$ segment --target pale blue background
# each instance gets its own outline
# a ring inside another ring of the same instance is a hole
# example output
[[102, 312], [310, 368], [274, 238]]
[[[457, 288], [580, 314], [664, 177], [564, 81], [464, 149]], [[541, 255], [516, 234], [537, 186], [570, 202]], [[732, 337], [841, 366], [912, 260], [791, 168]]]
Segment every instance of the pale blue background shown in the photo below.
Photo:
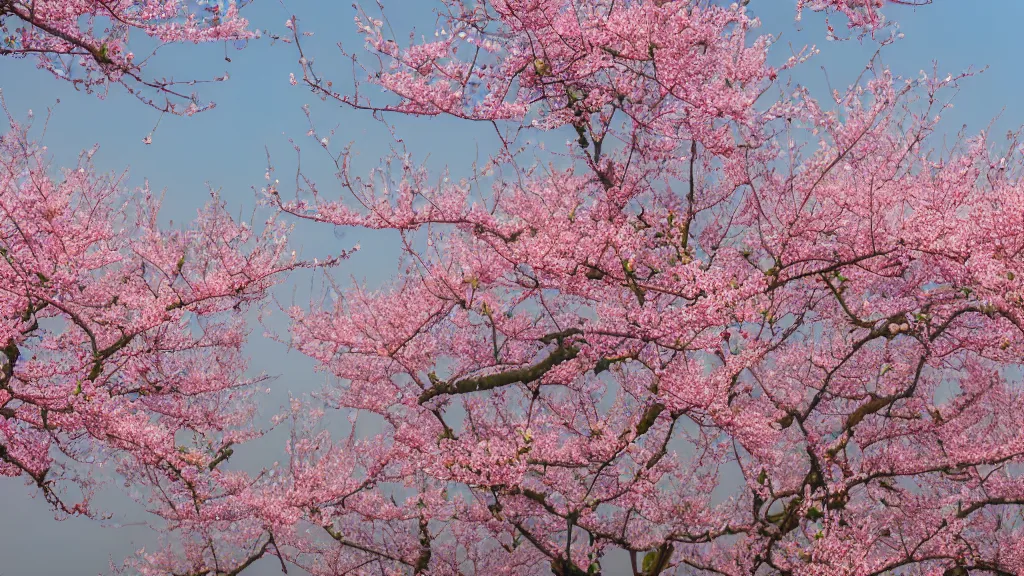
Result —
[[[298, 70], [294, 48], [264, 39], [242, 51], [226, 48], [233, 62], [224, 61], [222, 45], [166, 49], [151, 74], [186, 72], [207, 77], [229, 71], [231, 81], [201, 88], [203, 97], [217, 101], [220, 107], [194, 118], [164, 117], [149, 147], [141, 143], [159, 115], [117, 89], [104, 101], [78, 92], [35, 68], [31, 60], [0, 59], [0, 88], [13, 115], [22, 118], [32, 108], [38, 122], [58, 98], [45, 140], [59, 164], [72, 164], [78, 151], [98, 143], [101, 148], [94, 161], [102, 171], [130, 169], [133, 186], [148, 178], [155, 189], [167, 188], [164, 219], [188, 220], [208, 197], [209, 188], [219, 189], [235, 213], [250, 215], [254, 199], [252, 188], [262, 186], [268, 147], [283, 183], [293, 175], [295, 157], [286, 138], [293, 137], [307, 149], [303, 166], [327, 185], [332, 170], [308, 139], [301, 104], [310, 103], [321, 128], [339, 127], [333, 145], [356, 140], [361, 173], [387, 151], [389, 136], [368, 114], [317, 103], [305, 89], [288, 85], [288, 73]], [[956, 72], [971, 66], [991, 66], [984, 74], [964, 82], [953, 109], [946, 114], [945, 133], [956, 133], [965, 123], [972, 134], [986, 127], [994, 116], [997, 135], [1024, 123], [1021, 23], [1024, 19], [1024, 3], [1017, 0], [935, 0], [934, 5], [916, 10], [890, 6], [888, 14], [900, 22], [906, 39], [884, 53], [884, 61], [900, 74], [913, 77], [937, 60], [942, 72]], [[152, 540], [152, 534], [140, 526], [108, 527], [81, 518], [56, 523], [43, 500], [28, 498], [32, 491], [19, 480], [0, 479], [0, 576], [106, 574], [109, 560], [116, 562]], [[788, 56], [788, 44], [818, 43], [823, 53], [804, 66], [796, 77], [822, 94], [825, 67], [833, 87], [842, 88], [854, 79], [875, 49], [871, 42], [826, 43], [821, 17], [806, 15], [799, 29], [793, 21], [792, 0], [752, 0], [750, 10], [764, 19], [764, 33], [783, 34], [771, 57], [776, 63]], [[305, 42], [321, 71], [329, 71], [336, 80], [350, 77], [349, 66], [343, 67], [332, 44], [341, 39], [353, 51], [362, 44], [354, 32], [350, 2], [339, 0], [261, 0], [245, 10], [255, 27], [283, 33], [287, 16], [299, 14], [303, 27], [318, 34]], [[361, 243], [364, 249], [335, 274], [377, 285], [395, 273], [398, 250], [395, 235], [354, 230], [344, 232], [308, 225], [300, 226], [293, 240], [308, 257], [327, 254]], [[400, 135], [419, 158], [429, 151], [434, 168], [450, 165], [455, 175], [464, 174], [470, 162], [492, 149], [493, 136], [479, 127], [446, 119], [399, 120]], [[304, 394], [322, 385], [325, 376], [312, 373], [309, 361], [260, 338], [258, 328], [249, 349], [254, 355], [253, 369], [279, 375], [266, 402], [270, 409], [285, 402], [289, 394]], [[428, 0], [384, 0], [393, 24], [401, 38], [417, 22], [417, 34], [433, 35], [434, 23]], [[238, 455], [232, 465], [272, 461], [283, 445], [276, 436]], [[316, 292], [320, 284], [302, 276], [277, 292], [281, 304], [306, 303], [311, 284]], [[126, 523], [138, 517], [137, 509], [115, 494], [108, 500]], [[245, 574], [276, 574], [275, 562], [265, 560]], [[567, 134], [551, 136], [554, 142], [573, 137]], [[606, 574], [618, 574], [615, 565], [608, 564]]]

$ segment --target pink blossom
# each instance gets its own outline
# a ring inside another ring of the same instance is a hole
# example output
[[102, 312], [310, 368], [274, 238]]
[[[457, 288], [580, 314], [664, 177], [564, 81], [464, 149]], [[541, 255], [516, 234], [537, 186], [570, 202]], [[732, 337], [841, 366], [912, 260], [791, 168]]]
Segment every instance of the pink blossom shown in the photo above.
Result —
[[215, 4], [198, 11], [190, 9], [191, 0], [14, 0], [0, 5], [0, 34], [4, 43], [0, 48], [0, 55], [30, 55], [36, 58], [39, 66], [59, 78], [72, 82], [76, 88], [104, 95], [112, 84], [118, 84], [146, 104], [174, 114], [189, 115], [213, 107], [212, 103], [200, 105], [188, 87], [194, 81], [151, 78], [146, 75], [144, 68], [148, 58], [139, 58], [130, 48], [131, 34], [142, 34], [159, 40], [159, 48], [169, 44], [210, 42], [247, 39], [254, 35], [247, 30], [248, 22], [241, 17], [235, 0]]

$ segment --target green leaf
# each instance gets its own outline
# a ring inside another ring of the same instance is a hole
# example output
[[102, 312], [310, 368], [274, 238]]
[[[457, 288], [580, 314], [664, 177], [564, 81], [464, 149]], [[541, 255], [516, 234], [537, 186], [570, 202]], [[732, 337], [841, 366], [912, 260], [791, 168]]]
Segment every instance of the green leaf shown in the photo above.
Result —
[[645, 554], [642, 561], [642, 570], [645, 574], [649, 574], [655, 567], [658, 561], [659, 555], [657, 551], [652, 551]]

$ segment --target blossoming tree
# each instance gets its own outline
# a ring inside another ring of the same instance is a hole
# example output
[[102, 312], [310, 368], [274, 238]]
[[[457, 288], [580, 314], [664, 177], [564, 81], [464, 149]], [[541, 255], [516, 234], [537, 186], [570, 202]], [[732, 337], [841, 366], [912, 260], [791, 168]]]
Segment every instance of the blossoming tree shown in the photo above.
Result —
[[[338, 378], [323, 396], [355, 421], [348, 439], [299, 430], [290, 446], [289, 479], [264, 523], [277, 527], [286, 556], [314, 574], [599, 574], [618, 550], [635, 574], [1015, 574], [1023, 572], [1024, 404], [1017, 365], [1024, 349], [1024, 193], [1018, 144], [965, 138], [941, 154], [930, 148], [945, 89], [959, 78], [927, 75], [906, 81], [875, 65], [870, 78], [822, 103], [800, 87], [776, 87], [781, 70], [765, 63], [771, 39], [751, 34], [755, 23], [742, 6], [683, 1], [455, 0], [442, 2], [438, 37], [402, 45], [381, 17], [362, 13], [356, 20], [371, 53], [365, 80], [391, 96], [367, 100], [366, 91], [344, 92], [303, 53], [301, 81], [323, 99], [385, 115], [444, 115], [493, 125], [502, 141], [487, 165], [465, 178], [436, 178], [403, 154], [363, 179], [352, 174], [346, 150], [336, 156], [344, 199], [331, 198], [320, 185], [305, 183], [294, 198], [271, 186], [269, 200], [300, 219], [397, 231], [403, 239], [407, 269], [382, 290], [349, 289], [330, 308], [293, 309], [293, 344]], [[836, 8], [884, 39], [878, 2], [799, 2], [809, 8]], [[571, 135], [564, 151], [547, 151], [522, 139], [537, 129]]]
[[250, 37], [245, 20], [239, 16], [238, 5], [235, 1], [211, 0], [0, 0], [0, 56], [37, 58], [38, 66], [86, 91], [105, 93], [111, 84], [119, 84], [142, 101], [163, 111], [190, 115], [212, 105], [200, 103], [196, 94], [186, 91], [198, 81], [148, 77], [143, 70], [153, 54], [137, 53], [139, 44], [128, 45], [131, 34], [151, 36], [157, 48], [166, 44], [245, 40]]
[[[245, 478], [218, 468], [232, 455], [233, 445], [260, 436], [252, 421], [254, 379], [243, 377], [246, 365], [241, 349], [247, 334], [245, 312], [263, 303], [269, 289], [281, 276], [301, 264], [285, 254], [285, 229], [271, 220], [261, 233], [231, 219], [215, 198], [188, 227], [162, 231], [157, 222], [158, 199], [145, 189], [132, 196], [123, 191], [123, 176], [96, 175], [87, 152], [76, 166], [55, 180], [43, 149], [30, 140], [27, 127], [16, 123], [0, 140], [0, 475], [28, 479], [60, 515], [104, 515], [91, 504], [96, 486], [110, 479], [103, 469], [117, 472], [173, 524], [175, 515], [198, 514], [200, 503], [238, 491]], [[240, 564], [261, 550], [236, 549]]]
[[[6, 202], [4, 242], [20, 248], [10, 261], [5, 315], [9, 346], [5, 364], [4, 471], [34, 479], [58, 507], [68, 505], [52, 487], [54, 449], [73, 460], [100, 445], [130, 480], [153, 489], [152, 511], [167, 520], [168, 544], [141, 557], [134, 567], [145, 574], [239, 574], [267, 554], [313, 574], [604, 574], [617, 553], [633, 574], [944, 575], [1024, 573], [1024, 405], [1018, 365], [1024, 346], [1024, 162], [1014, 133], [1004, 142], [965, 137], [938, 153], [931, 147], [945, 92], [959, 77], [929, 74], [907, 81], [875, 65], [870, 78], [823, 102], [778, 80], [802, 55], [777, 68], [765, 63], [772, 39], [756, 36], [745, 6], [682, 0], [440, 0], [442, 35], [401, 46], [381, 18], [362, 13], [356, 21], [372, 53], [366, 81], [385, 90], [381, 101], [342, 91], [302, 53], [298, 80], [323, 99], [390, 116], [444, 115], [493, 126], [501, 142], [486, 165], [463, 178], [437, 177], [405, 155], [390, 158], [366, 178], [353, 175], [347, 150], [333, 152], [344, 199], [301, 177], [295, 197], [272, 184], [267, 201], [292, 218], [395, 231], [403, 240], [406, 270], [381, 290], [344, 289], [333, 306], [292, 309], [292, 344], [338, 378], [323, 394], [332, 413], [350, 416], [341, 436], [320, 424], [329, 412], [295, 403], [287, 462], [254, 476], [222, 469], [231, 442], [248, 439], [247, 416], [229, 382], [238, 382], [233, 306], [253, 301], [282, 265], [278, 243], [240, 251], [232, 235], [249, 233], [208, 214], [193, 235], [167, 237], [143, 218], [138, 240], [106, 236], [89, 251], [66, 242], [106, 234], [107, 212], [44, 202]], [[107, 198], [104, 186], [55, 186], [16, 167], [7, 187], [28, 198]], [[852, 27], [885, 36], [879, 0], [797, 2], [797, 6], [844, 13]], [[526, 144], [523, 135], [542, 130], [571, 136], [563, 152]], [[178, 322], [184, 313], [227, 318], [196, 333]], [[199, 432], [196, 448], [176, 449], [175, 430]], [[191, 250], [219, 255], [210, 269]], [[53, 223], [78, 222], [73, 234]]]

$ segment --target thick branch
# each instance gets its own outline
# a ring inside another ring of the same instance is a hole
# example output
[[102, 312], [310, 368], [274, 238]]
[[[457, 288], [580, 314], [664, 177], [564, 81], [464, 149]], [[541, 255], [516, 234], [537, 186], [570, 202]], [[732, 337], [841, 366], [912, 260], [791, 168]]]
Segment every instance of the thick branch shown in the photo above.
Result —
[[463, 394], [481, 391], [485, 391], [517, 383], [528, 384], [540, 379], [556, 366], [574, 358], [579, 354], [579, 348], [572, 346], [560, 345], [542, 360], [533, 366], [506, 371], [479, 377], [462, 379], [453, 383], [435, 382], [434, 386], [424, 391], [418, 398], [419, 404], [424, 404], [434, 398], [443, 395]]

